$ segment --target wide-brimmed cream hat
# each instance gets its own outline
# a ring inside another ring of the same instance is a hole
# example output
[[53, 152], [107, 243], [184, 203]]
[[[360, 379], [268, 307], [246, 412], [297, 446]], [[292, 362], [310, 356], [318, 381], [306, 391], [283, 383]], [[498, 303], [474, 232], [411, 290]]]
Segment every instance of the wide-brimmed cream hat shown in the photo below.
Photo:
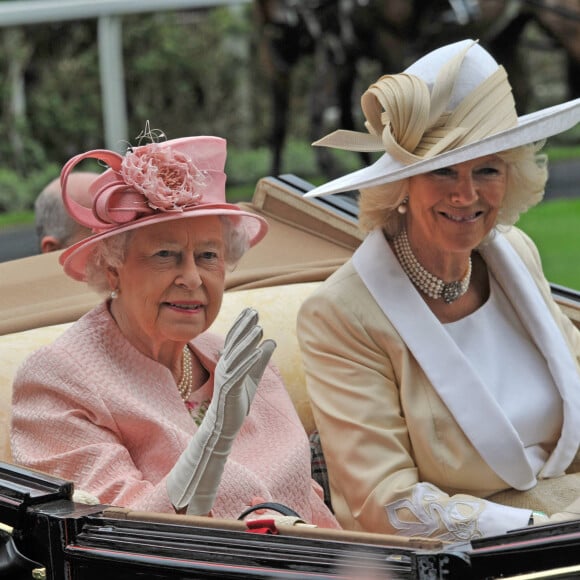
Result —
[[385, 152], [375, 163], [310, 190], [304, 196], [313, 197], [365, 188], [396, 181], [433, 170], [542, 140], [571, 128], [580, 120], [580, 98], [518, 117], [510, 85], [505, 71], [486, 50], [473, 40], [469, 39], [436, 49], [420, 59], [400, 74], [383, 76], [364, 93], [361, 99], [367, 133], [338, 130], [312, 144], [354, 151]]

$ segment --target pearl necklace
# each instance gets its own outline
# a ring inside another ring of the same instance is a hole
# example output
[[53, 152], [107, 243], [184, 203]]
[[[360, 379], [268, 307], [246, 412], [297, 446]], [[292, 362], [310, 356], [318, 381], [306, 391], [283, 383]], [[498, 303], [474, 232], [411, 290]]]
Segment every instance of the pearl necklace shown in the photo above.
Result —
[[190, 348], [186, 345], [183, 350], [182, 365], [182, 376], [178, 386], [178, 390], [183, 400], [187, 401], [191, 394], [193, 387], [193, 371], [192, 354]]
[[419, 262], [411, 249], [405, 228], [393, 241], [393, 245], [397, 257], [403, 269], [411, 281], [421, 292], [434, 299], [442, 298], [446, 304], [450, 304], [465, 294], [469, 287], [472, 269], [472, 262], [470, 256], [467, 271], [462, 279], [448, 283], [437, 277], [426, 270]]

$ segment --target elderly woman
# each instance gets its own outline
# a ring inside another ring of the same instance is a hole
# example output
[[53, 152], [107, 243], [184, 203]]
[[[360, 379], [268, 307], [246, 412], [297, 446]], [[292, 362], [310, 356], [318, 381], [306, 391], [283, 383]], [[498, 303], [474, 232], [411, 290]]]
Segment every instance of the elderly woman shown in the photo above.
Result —
[[381, 77], [361, 98], [369, 135], [339, 131], [318, 143], [356, 150], [387, 150], [374, 164], [308, 192], [313, 196], [360, 189], [360, 225], [368, 234], [352, 259], [321, 285], [299, 312], [298, 330], [313, 409], [329, 473], [332, 503], [337, 518], [344, 528], [463, 541], [565, 516], [580, 512], [574, 502], [580, 495], [580, 333], [554, 303], [533, 242], [513, 225], [521, 213], [541, 200], [547, 177], [546, 163], [532, 143], [572, 126], [580, 119], [580, 101], [573, 101], [518, 119], [505, 70], [476, 42], [464, 41], [435, 50], [398, 75]]
[[[95, 234], [68, 248], [60, 257], [66, 273], [109, 294], [106, 300], [71, 326], [56, 342], [34, 353], [20, 368], [14, 383], [12, 442], [14, 460], [19, 463], [75, 482], [76, 487], [96, 496], [101, 503], [141, 509], [234, 518], [256, 503], [278, 502], [294, 510], [306, 521], [325, 527], [337, 527], [336, 521], [323, 502], [319, 486], [311, 479], [308, 440], [277, 371], [268, 364], [276, 344], [263, 338], [256, 311], [248, 309], [239, 316], [224, 341], [207, 332], [220, 311], [227, 268], [233, 267], [245, 251], [262, 239], [268, 229], [263, 219], [225, 201], [225, 140], [206, 136], [151, 143], [129, 150], [125, 156], [101, 149], [76, 156], [64, 166], [61, 176], [63, 199], [71, 216]], [[86, 158], [96, 158], [110, 166], [91, 183], [91, 207], [83, 207], [69, 196], [68, 184], [73, 167]]]

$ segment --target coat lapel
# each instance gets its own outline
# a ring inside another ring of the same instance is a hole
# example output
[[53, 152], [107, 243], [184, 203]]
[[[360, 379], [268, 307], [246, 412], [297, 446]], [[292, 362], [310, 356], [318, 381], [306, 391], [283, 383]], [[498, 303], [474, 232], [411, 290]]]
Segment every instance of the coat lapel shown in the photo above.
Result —
[[504, 236], [496, 235], [491, 242], [481, 249], [481, 253], [490, 269], [508, 297], [524, 326], [545, 358], [549, 369], [563, 401], [563, 425], [561, 435], [556, 447], [540, 473], [540, 477], [553, 477], [562, 474], [572, 461], [578, 450], [580, 443], [580, 378], [575, 361], [565, 340], [532, 276], [512, 246]]
[[[506, 483], [517, 489], [529, 489], [537, 482], [517, 433], [493, 397], [479, 378], [466, 358], [425, 303], [418, 292], [404, 273], [380, 230], [374, 230], [353, 255], [353, 265], [374, 299], [397, 330], [438, 394], [445, 403], [466, 435], [487, 463]], [[530, 310], [533, 311], [534, 324], [547, 334], [541, 338], [540, 351], [545, 352], [543, 343], [548, 342], [558, 335], [561, 341], [556, 346], [558, 357], [552, 356], [551, 372], [555, 374], [558, 360], [569, 351], [549, 312], [540, 313], [548, 310], [537, 288], [523, 264], [508, 242], [498, 235], [495, 242], [488, 246], [484, 257], [495, 275], [499, 275], [508, 296], [518, 306], [517, 311], [524, 321], [529, 319]], [[571, 417], [580, 418], [578, 390], [571, 393], [565, 382], [556, 379], [560, 392], [566, 390], [564, 427], [561, 440], [544, 468], [545, 474], [564, 470], [572, 459], [580, 440], [579, 428], [572, 426]], [[558, 376], [577, 376], [577, 372], [569, 373], [570, 365], [565, 362], [564, 367], [557, 369]], [[505, 284], [514, 266], [517, 262], [517, 284]], [[489, 261], [487, 257], [502, 254], [498, 259]]]

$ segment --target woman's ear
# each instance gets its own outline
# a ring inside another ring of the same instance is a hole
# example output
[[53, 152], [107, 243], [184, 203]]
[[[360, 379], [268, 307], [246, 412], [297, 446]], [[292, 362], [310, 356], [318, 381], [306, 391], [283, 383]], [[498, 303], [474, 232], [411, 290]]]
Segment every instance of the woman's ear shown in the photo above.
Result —
[[107, 266], [106, 274], [109, 284], [110, 290], [119, 290], [119, 276], [117, 268], [111, 266]]
[[40, 242], [40, 249], [41, 253], [47, 253], [59, 250], [63, 248], [62, 244], [56, 237], [52, 236], [44, 236]]

